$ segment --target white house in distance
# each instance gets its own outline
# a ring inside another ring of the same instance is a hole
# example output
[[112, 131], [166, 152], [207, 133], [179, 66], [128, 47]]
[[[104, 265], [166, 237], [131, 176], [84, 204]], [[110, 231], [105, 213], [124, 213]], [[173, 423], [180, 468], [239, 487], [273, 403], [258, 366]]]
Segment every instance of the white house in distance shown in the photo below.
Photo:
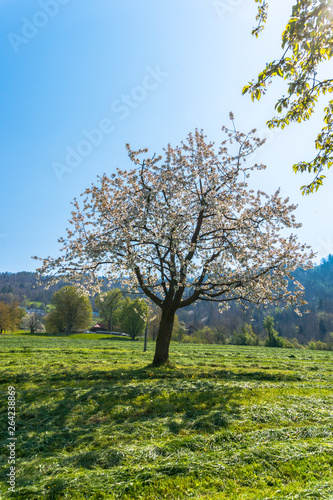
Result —
[[46, 312], [38, 308], [29, 308], [23, 307], [23, 308], [29, 315], [33, 314], [40, 315], [38, 316], [44, 317]]

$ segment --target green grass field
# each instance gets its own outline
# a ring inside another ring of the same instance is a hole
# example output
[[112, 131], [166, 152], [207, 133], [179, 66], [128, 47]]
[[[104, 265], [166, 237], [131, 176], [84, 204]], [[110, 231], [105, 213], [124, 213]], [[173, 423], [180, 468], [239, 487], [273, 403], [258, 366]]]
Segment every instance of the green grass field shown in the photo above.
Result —
[[[171, 360], [175, 365], [174, 369], [148, 367], [153, 355], [153, 343], [148, 343], [148, 353], [142, 353], [143, 343], [99, 335], [65, 337], [4, 335], [0, 339], [1, 363], [1, 498], [40, 499], [218, 499], [233, 500], [294, 499], [333, 499], [333, 394], [332, 390], [333, 352], [249, 347], [171, 344]], [[7, 386], [16, 387], [17, 408], [16, 425], [16, 493], [8, 493], [7, 475], [9, 471], [8, 458]]]

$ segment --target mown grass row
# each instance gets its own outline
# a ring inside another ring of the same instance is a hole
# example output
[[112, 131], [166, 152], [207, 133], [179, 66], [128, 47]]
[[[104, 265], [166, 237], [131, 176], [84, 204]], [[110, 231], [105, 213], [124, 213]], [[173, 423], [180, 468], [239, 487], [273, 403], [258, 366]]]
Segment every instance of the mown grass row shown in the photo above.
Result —
[[[183, 499], [187, 498], [240, 500], [289, 499], [333, 499], [333, 396], [332, 387], [333, 353], [326, 352], [234, 346], [208, 346], [172, 344], [171, 353], [175, 369], [150, 367], [153, 345], [149, 344], [148, 353], [142, 353], [142, 343], [104, 336], [98, 338], [13, 336], [0, 337], [1, 387], [1, 445], [3, 451], [0, 464], [1, 498], [40, 499]], [[17, 470], [16, 493], [11, 495], [7, 493], [6, 478], [8, 468], [6, 452], [7, 428], [7, 385], [15, 385], [17, 393]]]

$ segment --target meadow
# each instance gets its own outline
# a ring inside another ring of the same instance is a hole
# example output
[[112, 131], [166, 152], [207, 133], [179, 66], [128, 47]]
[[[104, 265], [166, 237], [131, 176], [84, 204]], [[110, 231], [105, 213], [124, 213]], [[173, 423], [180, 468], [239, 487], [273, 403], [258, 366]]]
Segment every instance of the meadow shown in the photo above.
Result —
[[[143, 343], [104, 335], [74, 335], [67, 337], [16, 335], [2, 335], [0, 339], [1, 427], [0, 497], [24, 499], [186, 499], [249, 500], [280, 499], [278, 500], [333, 499], [333, 394], [332, 390], [333, 352], [259, 347], [181, 344], [171, 343], [171, 358], [174, 368], [153, 368], [149, 366], [153, 356], [154, 343], [150, 342], [146, 353], [142, 353]], [[8, 493], [8, 449], [7, 386], [15, 386], [17, 402], [16, 431], [16, 493]]]

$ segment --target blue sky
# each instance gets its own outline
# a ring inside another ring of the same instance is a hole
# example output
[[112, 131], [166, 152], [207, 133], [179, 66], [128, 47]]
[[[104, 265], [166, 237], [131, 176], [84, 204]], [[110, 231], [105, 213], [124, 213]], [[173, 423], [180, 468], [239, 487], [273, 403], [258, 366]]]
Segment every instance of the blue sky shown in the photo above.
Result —
[[302, 197], [298, 188], [309, 178], [293, 174], [291, 167], [294, 162], [312, 158], [314, 139], [321, 126], [321, 111], [309, 122], [280, 131], [266, 131], [265, 122], [272, 116], [275, 99], [283, 89], [282, 82], [275, 82], [265, 99], [257, 104], [241, 94], [242, 87], [270, 60], [280, 54], [280, 33], [288, 18], [293, 1], [271, 0], [270, 22], [258, 41], [251, 36], [255, 13], [254, 0], [168, 0], [93, 0], [0, 0], [0, 56], [1, 60], [0, 93], [0, 162], [0, 271], [35, 270], [36, 264], [30, 256], [56, 256], [58, 252], [57, 238], [64, 235], [71, 209], [70, 202], [103, 173], [131, 166], [124, 146], [128, 141], [133, 148], [147, 147], [158, 154], [167, 143], [177, 144], [197, 127], [203, 128], [211, 140], [221, 141], [221, 126], [228, 123], [229, 110], [235, 112], [237, 128], [247, 131], [255, 127], [268, 139], [255, 161], [267, 163], [268, 169], [255, 175], [252, 184], [270, 193], [280, 186], [282, 193], [298, 204], [297, 219], [304, 224], [298, 237], [319, 251], [320, 258], [333, 251], [333, 233], [329, 215], [332, 211], [333, 174], [329, 174], [324, 187], [314, 195]]

